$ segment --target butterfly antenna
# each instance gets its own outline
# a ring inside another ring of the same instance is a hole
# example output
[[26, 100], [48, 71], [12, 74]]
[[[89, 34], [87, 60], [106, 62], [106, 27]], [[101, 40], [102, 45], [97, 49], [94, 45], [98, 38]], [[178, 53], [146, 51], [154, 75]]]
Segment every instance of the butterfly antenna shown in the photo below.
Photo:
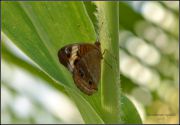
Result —
[[99, 41], [100, 32], [102, 28], [104, 22], [103, 21], [98, 31], [98, 33], [96, 42], [100, 42]]

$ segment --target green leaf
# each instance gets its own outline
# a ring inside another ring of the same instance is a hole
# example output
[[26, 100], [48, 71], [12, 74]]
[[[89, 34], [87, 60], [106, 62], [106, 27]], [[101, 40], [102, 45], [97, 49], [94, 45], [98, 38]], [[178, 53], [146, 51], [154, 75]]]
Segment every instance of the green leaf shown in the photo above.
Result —
[[[85, 95], [78, 90], [74, 84], [71, 74], [67, 71], [68, 70], [59, 63], [57, 55], [58, 50], [65, 45], [72, 43], [89, 42], [95, 42], [96, 36], [93, 26], [89, 17], [88, 16], [83, 3], [81, 2], [2, 2], [2, 31], [28, 56], [40, 67], [40, 69], [50, 76], [54, 80], [60, 84], [62, 83], [66, 89], [74, 89], [75, 94], [73, 95], [75, 102], [79, 101], [86, 106], [86, 102], [82, 99], [75, 96], [78, 94], [80, 94], [91, 104], [87, 106], [87, 111], [91, 112], [94, 107], [96, 112], [100, 106], [100, 102], [94, 100], [99, 100], [96, 93], [95, 97], [90, 97]], [[92, 114], [83, 114], [84, 116], [91, 117], [91, 119], [98, 115], [92, 111]], [[94, 119], [94, 123], [103, 123], [100, 119], [96, 121], [99, 117]], [[88, 123], [92, 123], [92, 120], [85, 120], [87, 124]], [[71, 92], [69, 95], [73, 94]], [[99, 106], [98, 106], [97, 102], [99, 103]]]
[[88, 14], [93, 24], [96, 31], [97, 34], [98, 32], [98, 26], [97, 13], [97, 7], [94, 2], [88, 1], [84, 1], [84, 4], [86, 8]]
[[97, 110], [94, 109], [87, 100], [80, 95], [75, 92], [71, 89], [68, 89], [67, 87], [67, 92], [71, 95], [72, 99], [74, 99], [75, 102], [78, 106], [78, 108], [80, 112], [85, 123], [92, 124], [103, 124], [104, 122], [99, 115], [98, 113], [97, 115]]
[[95, 37], [95, 33], [92, 25], [86, 13], [85, 12], [85, 8], [81, 2], [75, 2], [77, 3], [72, 2], [68, 3], [64, 2], [21, 2], [2, 2], [2, 29], [5, 34], [22, 50], [35, 62], [39, 65], [39, 67], [54, 79], [66, 85], [71, 86], [72, 80], [69, 73], [63, 66], [59, 64], [58, 60], [57, 53], [60, 48], [66, 44], [70, 43], [81, 42], [87, 41], [88, 42], [94, 41]]
[[124, 95], [122, 93], [121, 98], [121, 104], [122, 102], [121, 108], [122, 110], [121, 114], [121, 118], [123, 122], [123, 123], [130, 124], [142, 124], [142, 122], [137, 110], [136, 109], [132, 102]]

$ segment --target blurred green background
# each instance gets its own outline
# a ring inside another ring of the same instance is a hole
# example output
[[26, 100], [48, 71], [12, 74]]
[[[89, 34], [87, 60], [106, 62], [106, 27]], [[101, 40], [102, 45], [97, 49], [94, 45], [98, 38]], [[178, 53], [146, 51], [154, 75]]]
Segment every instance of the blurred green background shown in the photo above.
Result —
[[[120, 45], [119, 47], [120, 55], [121, 89], [131, 100], [135, 105], [142, 119], [143, 123], [179, 123], [179, 51], [179, 1], [151, 2], [144, 2], [140, 1], [132, 2], [128, 2], [119, 2], [119, 41]], [[2, 46], [1, 75], [1, 123], [84, 123], [78, 110], [64, 90], [58, 86], [51, 86], [47, 83], [52, 81], [50, 78], [36, 68], [34, 62], [30, 59], [20, 50], [1, 32], [2, 41], [1, 46]]]

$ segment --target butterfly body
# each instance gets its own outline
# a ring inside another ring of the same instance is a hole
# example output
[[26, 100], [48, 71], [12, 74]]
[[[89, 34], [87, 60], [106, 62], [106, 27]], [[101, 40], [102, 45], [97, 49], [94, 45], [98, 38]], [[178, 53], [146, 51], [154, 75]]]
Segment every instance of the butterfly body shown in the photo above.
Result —
[[101, 63], [102, 55], [101, 51], [100, 44], [97, 40], [94, 44], [90, 44], [86, 43], [82, 44], [71, 44], [66, 46], [62, 48], [58, 51], [58, 55], [60, 63], [62, 64], [72, 73], [74, 81], [77, 87], [83, 92], [88, 95], [91, 95], [98, 90], [98, 84], [100, 79], [101, 69]]

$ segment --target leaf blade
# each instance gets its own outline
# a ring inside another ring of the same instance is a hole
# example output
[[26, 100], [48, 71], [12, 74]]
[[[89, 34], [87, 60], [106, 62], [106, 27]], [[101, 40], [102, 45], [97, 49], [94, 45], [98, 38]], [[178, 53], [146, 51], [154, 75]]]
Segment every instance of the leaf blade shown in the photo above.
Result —
[[121, 103], [122, 103], [121, 107], [122, 105], [121, 110], [122, 108], [121, 116], [123, 123], [128, 124], [142, 124], [142, 121], [138, 113], [138, 112], [133, 104], [126, 96], [122, 94], [121, 97]]

